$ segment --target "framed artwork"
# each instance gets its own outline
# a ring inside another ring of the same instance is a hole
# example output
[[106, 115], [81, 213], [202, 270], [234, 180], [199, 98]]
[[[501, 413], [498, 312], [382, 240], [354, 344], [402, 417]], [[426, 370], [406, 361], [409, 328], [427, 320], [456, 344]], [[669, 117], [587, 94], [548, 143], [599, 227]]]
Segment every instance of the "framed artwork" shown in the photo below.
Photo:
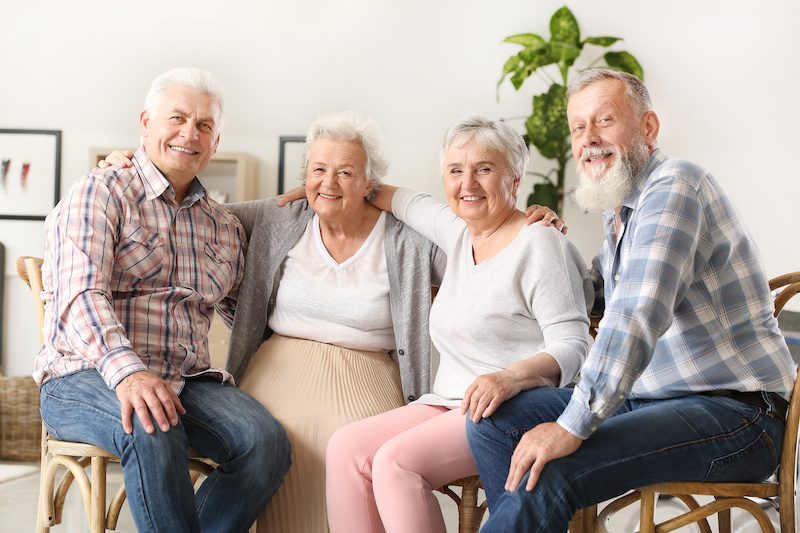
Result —
[[0, 219], [43, 220], [60, 199], [61, 130], [40, 130], [0, 129]]
[[280, 136], [280, 142], [278, 176], [278, 194], [283, 194], [288, 189], [294, 188], [294, 185], [288, 182], [288, 179], [297, 178], [301, 176], [302, 170], [302, 165], [303, 151], [306, 139], [305, 136]]

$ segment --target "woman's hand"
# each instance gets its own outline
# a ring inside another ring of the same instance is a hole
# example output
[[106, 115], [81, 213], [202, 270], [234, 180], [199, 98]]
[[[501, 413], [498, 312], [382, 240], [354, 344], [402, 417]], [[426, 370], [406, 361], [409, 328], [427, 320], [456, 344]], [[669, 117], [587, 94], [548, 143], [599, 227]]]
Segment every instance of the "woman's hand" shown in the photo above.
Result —
[[469, 409], [470, 420], [477, 423], [480, 419], [489, 417], [506, 400], [518, 394], [522, 389], [517, 374], [508, 368], [494, 373], [478, 376], [472, 384], [466, 390], [461, 407], [461, 413], [465, 415]]
[[104, 158], [104, 159], [99, 161], [98, 166], [94, 169], [104, 169], [110, 166], [115, 165], [123, 168], [132, 167], [132, 159], [134, 152], [127, 150], [122, 151], [118, 150], [114, 150]]
[[534, 204], [525, 209], [527, 218], [526, 225], [530, 225], [541, 220], [543, 225], [552, 225], [566, 236], [568, 229], [563, 220], [559, 218], [557, 214], [551, 209], [545, 206]]
[[279, 195], [275, 198], [279, 198], [278, 206], [282, 207], [292, 202], [306, 198], [305, 187], [301, 186]]

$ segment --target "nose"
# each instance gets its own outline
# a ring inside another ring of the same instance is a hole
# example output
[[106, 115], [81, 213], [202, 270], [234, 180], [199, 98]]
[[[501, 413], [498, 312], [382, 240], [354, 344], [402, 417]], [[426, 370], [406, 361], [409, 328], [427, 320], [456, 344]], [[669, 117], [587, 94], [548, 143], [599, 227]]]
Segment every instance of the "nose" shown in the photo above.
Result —
[[198, 128], [194, 123], [190, 121], [186, 121], [181, 128], [181, 134], [186, 138], [192, 140], [198, 138], [199, 134]]
[[463, 175], [462, 184], [462, 188], [469, 190], [475, 188], [478, 182], [476, 173], [472, 171], [466, 171]]
[[582, 137], [583, 145], [587, 147], [596, 145], [600, 144], [601, 140], [599, 132], [599, 128], [593, 124], [590, 124], [585, 127], [585, 130]]

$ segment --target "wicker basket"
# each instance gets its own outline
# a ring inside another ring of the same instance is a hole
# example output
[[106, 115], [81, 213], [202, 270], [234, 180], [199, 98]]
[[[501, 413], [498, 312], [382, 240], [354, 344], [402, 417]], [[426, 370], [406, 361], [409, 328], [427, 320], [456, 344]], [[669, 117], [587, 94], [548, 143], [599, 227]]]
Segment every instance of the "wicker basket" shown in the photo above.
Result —
[[31, 377], [8, 377], [0, 375], [0, 459], [18, 461], [35, 461], [39, 459], [41, 446], [41, 421], [39, 409], [40, 401], [39, 388]]

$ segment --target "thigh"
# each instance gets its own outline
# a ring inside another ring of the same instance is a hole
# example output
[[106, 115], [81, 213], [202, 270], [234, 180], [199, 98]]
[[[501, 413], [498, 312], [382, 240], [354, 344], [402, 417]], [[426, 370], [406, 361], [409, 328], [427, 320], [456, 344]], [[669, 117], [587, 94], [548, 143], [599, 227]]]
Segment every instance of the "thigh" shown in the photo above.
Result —
[[693, 394], [684, 398], [654, 401], [638, 409], [613, 416], [608, 420], [572, 455], [548, 463], [542, 473], [542, 478], [551, 475], [558, 479], [566, 478], [588, 498], [584, 505], [597, 503], [636, 487], [669, 481], [760, 481], [769, 476], [777, 466], [774, 458], [779, 457], [783, 431], [782, 424], [755, 407], [727, 398]]
[[214, 378], [195, 378], [187, 380], [180, 396], [182, 404], [186, 411], [181, 420], [189, 440], [189, 444], [217, 462], [222, 463], [255, 445], [261, 444], [275, 438], [285, 439], [285, 432], [269, 411], [251, 396], [234, 386]]
[[437, 416], [448, 410], [444, 407], [419, 404], [410, 404], [378, 415], [347, 424], [335, 432], [328, 445], [327, 458], [328, 471], [338, 469], [343, 463], [351, 464], [355, 461], [355, 466], [364, 473], [371, 472], [373, 458], [377, 452], [386, 442], [426, 421]]
[[572, 389], [545, 387], [523, 390], [517, 395], [503, 402], [490, 417], [491, 423], [499, 430], [510, 436], [518, 436], [542, 423], [553, 422], [558, 419], [566, 407], [572, 395]]
[[[42, 418], [51, 437], [61, 440], [82, 442], [98, 446], [112, 453], [121, 455], [113, 436], [123, 434], [120, 403], [114, 391], [109, 389], [98, 372], [93, 369], [81, 372], [50, 380], [42, 386], [40, 394]], [[134, 433], [142, 427], [137, 423], [138, 419], [134, 414]]]
[[457, 479], [479, 474], [468, 445], [466, 433], [466, 415], [462, 415], [459, 408], [447, 410], [400, 433], [382, 446], [376, 461], [387, 463], [406, 471], [417, 473], [434, 488]]

